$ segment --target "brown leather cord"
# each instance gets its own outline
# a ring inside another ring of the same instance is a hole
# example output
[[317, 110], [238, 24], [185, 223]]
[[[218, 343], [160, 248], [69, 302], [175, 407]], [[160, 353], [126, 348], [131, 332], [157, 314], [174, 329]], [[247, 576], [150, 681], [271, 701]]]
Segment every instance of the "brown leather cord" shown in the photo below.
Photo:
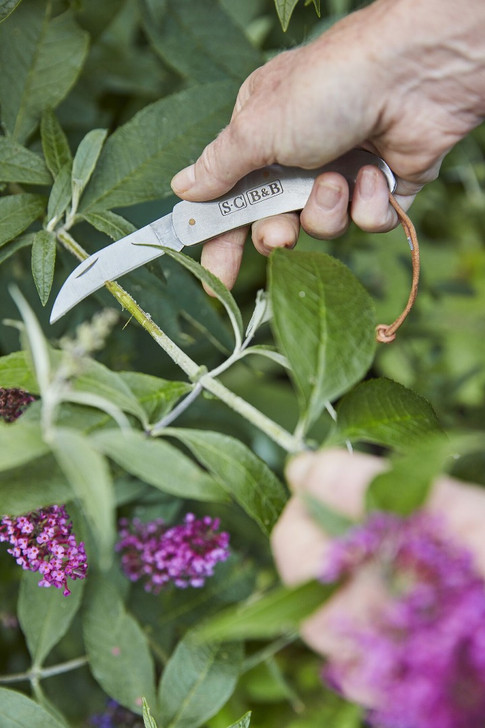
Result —
[[390, 203], [396, 212], [400, 222], [406, 235], [411, 249], [412, 263], [412, 282], [411, 289], [407, 303], [404, 309], [398, 318], [391, 325], [379, 324], [376, 328], [376, 338], [379, 343], [390, 343], [395, 339], [397, 331], [406, 318], [412, 307], [417, 296], [420, 268], [420, 262], [419, 245], [416, 232], [413, 224], [408, 216], [400, 206], [391, 192], [389, 196]]

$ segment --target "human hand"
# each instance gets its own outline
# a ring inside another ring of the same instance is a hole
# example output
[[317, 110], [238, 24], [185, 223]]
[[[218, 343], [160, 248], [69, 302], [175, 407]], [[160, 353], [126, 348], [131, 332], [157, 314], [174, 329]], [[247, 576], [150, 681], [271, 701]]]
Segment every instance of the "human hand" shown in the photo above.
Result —
[[[420, 187], [437, 176], [444, 155], [482, 119], [485, 94], [484, 50], [481, 36], [485, 23], [485, 4], [467, 0], [459, 6], [452, 0], [380, 0], [346, 17], [313, 43], [279, 55], [253, 73], [241, 87], [230, 123], [205, 150], [195, 164], [179, 173], [172, 182], [175, 193], [189, 200], [208, 200], [225, 193], [246, 173], [271, 163], [310, 168], [321, 167], [355, 146], [362, 146], [384, 158], [399, 179], [395, 198], [407, 210]], [[387, 231], [397, 224], [396, 214], [388, 202], [388, 187], [382, 174], [374, 167], [364, 167], [359, 174], [349, 212], [349, 191], [345, 179], [334, 172], [317, 177], [311, 196], [301, 215], [292, 214], [259, 220], [252, 227], [252, 239], [259, 252], [267, 254], [277, 247], [292, 247], [297, 241], [300, 224], [314, 237], [329, 239], [344, 233], [350, 218], [363, 230], [373, 232]], [[205, 244], [201, 262], [231, 288], [237, 277], [247, 230], [235, 230]]]
[[[315, 524], [306, 510], [301, 496], [308, 494], [320, 499], [330, 508], [352, 520], [363, 517], [365, 492], [370, 481], [387, 467], [385, 460], [364, 454], [334, 450], [299, 455], [290, 462], [286, 475], [293, 493], [272, 534], [272, 545], [275, 561], [283, 581], [291, 586], [323, 574], [334, 541]], [[329, 601], [301, 625], [301, 636], [312, 648], [339, 666], [346, 666], [340, 673], [340, 688], [346, 697], [371, 709], [378, 707], [381, 696], [369, 689], [368, 681], [362, 680], [361, 653], [355, 634], [377, 624], [385, 633], [380, 610], [390, 601], [389, 585], [383, 577], [382, 571], [376, 563], [362, 564]], [[444, 476], [436, 480], [425, 506], [425, 512], [438, 517], [451, 541], [471, 554], [478, 577], [485, 578], [485, 542], [483, 538], [483, 524], [485, 520], [485, 490]], [[471, 614], [480, 620], [485, 597], [481, 596], [478, 601], [472, 601], [473, 608]], [[460, 658], [461, 679], [466, 679], [468, 666], [463, 654]], [[445, 629], [452, 647], [453, 623], [457, 622], [455, 617]], [[453, 564], [445, 563], [445, 572], [453, 575]], [[427, 631], [430, 651], [437, 648]], [[433, 657], [438, 672], [441, 653]], [[439, 650], [446, 654], [447, 647], [438, 645]], [[470, 629], [475, 628], [469, 613]], [[470, 685], [475, 683], [475, 673], [470, 679]], [[382, 651], [376, 659], [385, 660]], [[456, 584], [451, 592], [461, 591]]]

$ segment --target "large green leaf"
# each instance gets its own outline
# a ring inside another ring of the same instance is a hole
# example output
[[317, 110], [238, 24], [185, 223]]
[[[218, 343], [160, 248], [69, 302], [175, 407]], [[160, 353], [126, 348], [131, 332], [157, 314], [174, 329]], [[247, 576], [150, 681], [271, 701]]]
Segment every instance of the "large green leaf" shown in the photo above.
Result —
[[48, 445], [43, 441], [40, 425], [21, 418], [12, 423], [5, 423], [0, 420], [0, 471], [4, 471], [16, 467], [20, 466], [45, 454], [49, 451]]
[[28, 228], [31, 223], [42, 215], [45, 208], [45, 200], [41, 196], [28, 193], [21, 193], [13, 195], [7, 196], [0, 198], [0, 247], [11, 240]]
[[19, 516], [42, 507], [56, 504], [65, 503], [73, 498], [73, 493], [67, 480], [59, 468], [53, 456], [47, 455], [28, 462], [18, 467], [0, 473], [0, 513]]
[[22, 389], [33, 394], [39, 394], [39, 389], [38, 384], [33, 372], [31, 363], [29, 358], [25, 351], [17, 351], [0, 358], [0, 386], [6, 388], [17, 388]]
[[160, 710], [164, 728], [197, 728], [204, 723], [226, 703], [234, 690], [241, 667], [243, 656], [242, 645], [239, 643], [210, 645], [194, 643], [193, 636], [190, 631], [178, 645], [164, 669], [159, 690]]
[[91, 526], [99, 551], [99, 559], [102, 567], [107, 567], [112, 559], [115, 536], [115, 502], [113, 486], [107, 462], [91, 444], [88, 439], [80, 435], [77, 431], [66, 428], [56, 428], [51, 437], [51, 447], [58, 463], [73, 491], [82, 504], [84, 512]]
[[335, 431], [329, 440], [341, 442], [346, 440], [371, 442], [404, 450], [417, 443], [425, 436], [439, 430], [438, 420], [430, 404], [422, 397], [392, 380], [381, 378], [363, 382], [342, 398], [337, 407], [337, 421]]
[[167, 64], [189, 79], [201, 83], [231, 78], [241, 80], [245, 79], [252, 70], [263, 63], [263, 57], [249, 41], [244, 33], [224, 10], [218, 0], [199, 0], [195, 3], [185, 3], [178, 0], [144, 0], [142, 4], [142, 15], [146, 31], [155, 49]]
[[280, 347], [290, 363], [292, 375], [299, 395], [302, 419], [308, 427], [320, 414], [326, 403], [341, 395], [363, 377], [371, 364], [375, 349], [375, 331], [374, 308], [371, 298], [348, 268], [335, 259], [323, 253], [279, 250], [270, 259], [270, 289], [274, 321], [274, 331]]
[[92, 435], [91, 442], [105, 454], [111, 458], [127, 471], [164, 492], [183, 498], [192, 498], [196, 500], [221, 502], [227, 500], [226, 492], [219, 484], [178, 449], [167, 443], [159, 440], [151, 440], [141, 433], [134, 431], [106, 430]]
[[88, 37], [74, 21], [72, 12], [68, 11], [54, 18], [50, 18], [50, 4], [39, 0], [24, 0], [19, 7], [6, 22], [0, 25], [0, 66], [2, 70], [0, 77], [0, 99], [2, 111], [2, 119], [8, 131], [18, 142], [24, 142], [35, 128], [44, 109], [56, 106], [66, 95], [74, 83], [80, 71], [87, 51]]
[[266, 534], [270, 533], [286, 502], [286, 493], [282, 484], [270, 468], [240, 441], [232, 437], [215, 432], [199, 430], [167, 428], [164, 432], [178, 439], [187, 446], [220, 484], [256, 522]]
[[0, 23], [7, 18], [19, 4], [22, 0], [0, 0]]
[[206, 144], [213, 138], [228, 119], [233, 105], [236, 86], [229, 82], [218, 82], [192, 88], [162, 99], [142, 109], [128, 122], [113, 133], [106, 142], [92, 178], [84, 193], [80, 208], [81, 213], [132, 205], [144, 201], [171, 195], [170, 180], [174, 173], [197, 156]]
[[54, 233], [42, 230], [35, 234], [32, 247], [32, 271], [34, 280], [42, 305], [46, 304], [49, 297], [53, 281], [56, 255], [56, 238]]
[[40, 127], [42, 146], [47, 166], [54, 177], [57, 177], [61, 169], [73, 160], [67, 138], [54, 113], [51, 109], [46, 109], [42, 114]]
[[84, 582], [79, 580], [67, 582], [71, 593], [66, 598], [60, 589], [52, 587], [45, 589], [37, 586], [41, 577], [39, 573], [24, 572], [21, 581], [18, 603], [18, 615], [21, 628], [25, 636], [34, 666], [41, 666], [51, 650], [62, 638], [67, 631], [81, 603]]
[[38, 703], [19, 692], [5, 688], [0, 687], [0, 725], [4, 728], [33, 728], [33, 726], [42, 726], [42, 728], [68, 728], [67, 723], [56, 717], [39, 705]]
[[300, 623], [322, 605], [335, 591], [335, 585], [324, 585], [315, 580], [296, 587], [279, 587], [256, 599], [252, 597], [248, 602], [230, 607], [204, 623], [197, 629], [197, 639], [201, 641], [213, 642], [243, 639], [268, 639], [297, 630]]
[[138, 622], [125, 611], [122, 599], [112, 584], [103, 578], [94, 576], [90, 579], [83, 619], [84, 640], [92, 673], [105, 692], [119, 703], [138, 713], [142, 713], [142, 697], [145, 697], [149, 705], [156, 705], [154, 666], [146, 638]]
[[9, 138], [0, 138], [0, 182], [11, 182], [46, 185], [50, 184], [52, 180], [48, 170], [44, 162], [41, 157]]

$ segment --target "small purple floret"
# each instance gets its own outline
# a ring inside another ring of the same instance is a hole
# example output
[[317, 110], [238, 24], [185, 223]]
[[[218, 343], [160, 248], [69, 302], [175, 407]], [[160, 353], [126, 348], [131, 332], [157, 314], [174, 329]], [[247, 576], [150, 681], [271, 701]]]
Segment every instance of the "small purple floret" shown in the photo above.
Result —
[[229, 555], [229, 533], [218, 531], [220, 524], [219, 519], [207, 516], [197, 520], [193, 514], [188, 513], [182, 524], [168, 528], [161, 518], [144, 524], [138, 519], [120, 521], [119, 541], [116, 548], [122, 554], [121, 561], [124, 572], [131, 581], [144, 580], [145, 590], [157, 594], [167, 584], [172, 583], [179, 588], [194, 587], [198, 588], [203, 586], [207, 577], [212, 577], [216, 563], [227, 559]]
[[322, 579], [327, 582], [352, 576], [364, 563], [372, 563], [378, 568], [383, 582], [388, 588], [389, 597], [381, 607], [373, 622], [364, 628], [349, 624], [344, 627], [346, 637], [354, 641], [357, 657], [350, 666], [334, 657], [326, 667], [324, 676], [337, 690], [345, 681], [346, 670], [352, 669], [352, 678], [371, 694], [379, 697], [379, 704], [368, 716], [371, 725], [387, 728], [481, 728], [485, 725], [485, 582], [475, 568], [469, 551], [453, 541], [438, 518], [420, 511], [407, 518], [381, 513], [371, 515], [363, 525], [353, 529], [332, 546]]
[[54, 505], [28, 514], [12, 518], [5, 515], [0, 522], [0, 542], [9, 542], [11, 547], [7, 551], [24, 570], [39, 572], [42, 576], [38, 586], [62, 588], [65, 597], [71, 593], [67, 585], [67, 578], [74, 580], [85, 578], [87, 571], [87, 561], [83, 542], [77, 543], [72, 531], [72, 525], [64, 506]]
[[35, 397], [21, 389], [15, 388], [4, 388], [0, 387], [0, 418], [7, 422], [12, 422], [17, 419], [32, 402], [35, 401]]

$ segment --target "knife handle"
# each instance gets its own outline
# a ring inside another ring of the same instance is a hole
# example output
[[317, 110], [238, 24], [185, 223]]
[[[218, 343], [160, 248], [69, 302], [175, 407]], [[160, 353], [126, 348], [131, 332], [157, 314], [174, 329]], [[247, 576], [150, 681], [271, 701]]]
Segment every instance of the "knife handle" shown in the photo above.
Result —
[[359, 169], [365, 165], [373, 165], [379, 168], [385, 175], [391, 194], [396, 186], [396, 180], [390, 168], [382, 159], [370, 152], [356, 148], [323, 167], [312, 170], [274, 165], [252, 172], [238, 182], [234, 188], [224, 196], [208, 202], [197, 202], [183, 201], [175, 205], [172, 215], [172, 221], [175, 233], [184, 246], [188, 246], [202, 242], [222, 233], [251, 223], [263, 218], [287, 212], [303, 209], [310, 195], [315, 178], [323, 172], [332, 171], [342, 174], [348, 182], [351, 197]]

